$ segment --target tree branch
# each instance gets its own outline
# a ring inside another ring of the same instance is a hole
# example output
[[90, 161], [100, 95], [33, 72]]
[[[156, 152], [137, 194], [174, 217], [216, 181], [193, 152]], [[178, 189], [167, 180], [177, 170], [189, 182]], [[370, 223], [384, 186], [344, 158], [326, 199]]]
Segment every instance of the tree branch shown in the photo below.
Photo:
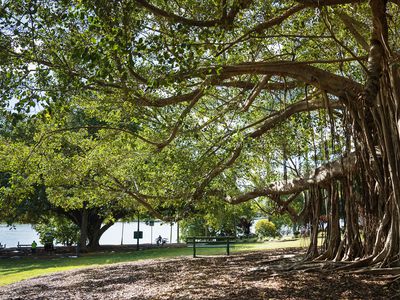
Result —
[[[177, 95], [164, 98], [157, 98], [153, 99], [139, 94], [136, 89], [132, 89], [128, 88], [119, 82], [111, 82], [99, 79], [93, 78], [87, 78], [87, 75], [81, 74], [77, 71], [71, 70], [69, 66], [65, 67], [66, 66], [59, 65], [47, 60], [33, 58], [29, 57], [24, 53], [18, 53], [8, 50], [9, 55], [18, 58], [26, 59], [28, 63], [33, 63], [60, 70], [65, 71], [69, 76], [89, 80], [91, 83], [84, 88], [93, 89], [94, 84], [99, 87], [125, 91], [132, 92], [134, 93], [133, 99], [135, 104], [139, 106], [158, 107], [163, 107], [180, 103], [190, 101], [195, 97], [197, 97], [202, 91], [202, 89], [197, 89], [185, 94]], [[138, 78], [138, 74], [135, 76], [139, 82], [147, 81], [142, 77]], [[129, 71], [134, 72], [131, 68]]]
[[110, 176], [113, 181], [121, 188], [121, 190], [115, 189], [113, 190], [123, 192], [127, 194], [133, 198], [140, 204], [148, 210], [153, 216], [162, 220], [164, 219], [163, 215], [159, 212], [150, 204], [149, 204], [143, 196], [139, 195], [135, 192], [132, 191], [118, 180], [115, 176]]
[[[311, 62], [293, 62], [289, 61], [267, 62], [260, 61], [258, 62], [251, 62], [225, 66], [220, 67], [202, 68], [197, 71], [192, 73], [191, 76], [206, 77], [208, 74], [215, 77], [211, 80], [216, 82], [236, 76], [247, 74], [272, 75], [285, 76], [290, 77], [302, 82], [318, 87], [318, 88], [338, 97], [348, 97], [355, 98], [361, 93], [363, 89], [362, 85], [352, 80], [342, 76], [337, 75], [310, 65], [308, 64]], [[318, 61], [321, 63], [331, 62], [333, 61]], [[183, 77], [189, 77], [187, 75]]]
[[[230, 82], [225, 82], [211, 83], [214, 85], [219, 86], [230, 87], [239, 88], [247, 90], [252, 90], [257, 87], [258, 84], [256, 84], [250, 81], [228, 81]], [[267, 90], [281, 90], [292, 89], [297, 87], [301, 84], [295, 81], [291, 81], [283, 83], [279, 82], [275, 82], [267, 83], [263, 85], [262, 89]]]
[[172, 130], [170, 135], [165, 141], [158, 143], [156, 143], [157, 149], [161, 150], [172, 142], [172, 141], [176, 136], [185, 118], [190, 112], [191, 110], [198, 101], [202, 96], [204, 91], [200, 90], [195, 96], [190, 103], [183, 111], [179, 117]]
[[314, 170], [314, 171], [310, 176], [303, 178], [298, 178], [285, 181], [275, 182], [269, 184], [264, 187], [255, 189], [238, 196], [234, 197], [227, 196], [226, 199], [229, 203], [236, 204], [242, 203], [258, 197], [265, 196], [271, 197], [275, 195], [285, 195], [297, 193], [308, 189], [313, 186], [320, 186], [335, 178], [339, 178], [355, 170], [356, 164], [356, 154], [351, 152], [347, 157], [339, 159], [324, 165]]
[[358, 3], [365, 2], [368, 0], [297, 0], [297, 2], [299, 2], [310, 7], [315, 7], [330, 6], [344, 4]]
[[264, 75], [261, 81], [255, 86], [250, 95], [246, 101], [243, 107], [243, 111], [247, 111], [253, 102], [260, 93], [269, 80], [271, 76], [267, 75]]
[[200, 199], [203, 194], [206, 187], [214, 178], [220, 174], [234, 163], [237, 159], [242, 151], [243, 145], [242, 143], [239, 143], [234, 150], [232, 154], [227, 161], [223, 160], [220, 161], [217, 166], [212, 169], [205, 177], [203, 180], [196, 189], [193, 194], [192, 199], [196, 200]]
[[234, 45], [241, 42], [247, 38], [250, 34], [255, 32], [259, 33], [266, 29], [279, 24], [281, 23], [288, 18], [299, 11], [300, 11], [306, 7], [305, 5], [301, 4], [300, 4], [288, 9], [285, 13], [279, 16], [273, 18], [256, 26], [252, 29], [244, 34], [224, 48], [219, 52], [216, 54], [218, 55], [222, 54]]
[[[278, 124], [282, 122], [290, 117], [295, 114], [301, 112], [310, 111], [319, 109], [326, 108], [325, 102], [319, 99], [309, 101], [305, 100], [293, 104], [289, 106], [283, 110], [272, 114], [267, 118], [259, 128], [249, 134], [249, 137], [256, 138], [260, 136]], [[344, 106], [338, 101], [333, 101], [330, 105], [331, 108], [339, 108]]]
[[185, 94], [168, 97], [166, 98], [150, 99], [143, 96], [138, 96], [134, 98], [135, 100], [135, 104], [139, 106], [158, 107], [163, 107], [190, 101], [194, 98], [196, 98], [200, 95], [202, 95], [202, 89], [197, 89], [192, 92]]
[[233, 24], [235, 18], [239, 11], [248, 7], [252, 2], [252, 0], [240, 0], [236, 1], [228, 13], [227, 11], [226, 2], [223, 6], [222, 14], [221, 18], [210, 20], [199, 20], [189, 19], [161, 9], [151, 4], [147, 1], [143, 0], [134, 0], [137, 4], [145, 8], [156, 16], [162, 17], [175, 23], [179, 23], [190, 26], [201, 27], [211, 27], [219, 25], [229, 26]]
[[[320, 100], [310, 101], [304, 101], [306, 100], [293, 104], [289, 106], [284, 110], [273, 114], [263, 119], [263, 125], [256, 130], [244, 136], [252, 139], [257, 138], [281, 122], [287, 119], [294, 114], [299, 112], [318, 109], [321, 108], [325, 108], [326, 106], [325, 102]], [[209, 173], [203, 180], [199, 186], [193, 194], [192, 199], [195, 200], [199, 199], [204, 192], [206, 187], [213, 179], [231, 166], [239, 157], [243, 148], [243, 144], [241, 142], [234, 150], [232, 154], [226, 162], [220, 161], [218, 165], [212, 170]], [[337, 101], [331, 104], [331, 108], [343, 106]], [[251, 127], [249, 125], [239, 130], [242, 131]], [[258, 121], [250, 125], [253, 127], [254, 126], [262, 121]]]
[[387, 43], [387, 38], [388, 32], [386, 16], [386, 8], [385, 1], [377, 0], [372, 0], [370, 3], [373, 16], [373, 24], [372, 37], [370, 49], [368, 59], [368, 63], [367, 67], [368, 71], [368, 77], [367, 82], [365, 88], [365, 99], [368, 106], [373, 106], [375, 103], [376, 97], [380, 89], [380, 78], [382, 70], [382, 64], [384, 56], [384, 47]]
[[354, 26], [354, 21], [352, 17], [343, 12], [340, 12], [336, 13], [343, 22], [346, 27], [349, 31], [354, 37], [358, 43], [362, 46], [364, 50], [369, 51], [369, 45], [367, 41], [364, 38], [358, 31]]
[[297, 1], [299, 4], [287, 9], [282, 15], [272, 18], [264, 22], [259, 24], [249, 31], [231, 43], [226, 47], [216, 54], [219, 55], [230, 48], [234, 45], [244, 40], [251, 34], [255, 32], [260, 33], [265, 30], [272, 27], [272, 26], [281, 24], [284, 21], [293, 15], [307, 7], [316, 7], [329, 6], [338, 4], [357, 3], [365, 1], [363, 0], [324, 0], [326, 1], [320, 0], [306, 0], [302, 1]]

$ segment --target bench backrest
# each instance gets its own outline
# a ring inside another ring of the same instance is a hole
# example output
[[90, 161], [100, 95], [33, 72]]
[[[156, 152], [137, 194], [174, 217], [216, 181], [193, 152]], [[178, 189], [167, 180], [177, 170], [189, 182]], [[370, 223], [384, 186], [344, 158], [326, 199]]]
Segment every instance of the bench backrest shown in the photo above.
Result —
[[199, 243], [197, 242], [204, 243], [212, 243], [216, 244], [218, 243], [222, 244], [226, 244], [227, 242], [232, 243], [236, 242], [236, 237], [234, 236], [192, 236], [186, 238], [186, 243]]
[[216, 236], [212, 237], [208, 236], [194, 236], [190, 237], [187, 237], [186, 242], [186, 243], [192, 247], [193, 247], [193, 257], [196, 257], [196, 248], [221, 247], [226, 247], [226, 254], [229, 255], [230, 251], [230, 246], [231, 244], [236, 242], [236, 237], [232, 236], [226, 236], [222, 237]]

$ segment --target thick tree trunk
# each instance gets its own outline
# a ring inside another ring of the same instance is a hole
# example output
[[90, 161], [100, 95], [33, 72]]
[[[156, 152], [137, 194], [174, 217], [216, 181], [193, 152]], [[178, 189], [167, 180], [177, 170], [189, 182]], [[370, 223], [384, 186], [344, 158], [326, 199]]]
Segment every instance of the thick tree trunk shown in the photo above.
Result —
[[[99, 215], [99, 212], [97, 208], [86, 209], [86, 208], [79, 210], [71, 211], [66, 214], [80, 229], [80, 236], [79, 245], [82, 252], [92, 251], [96, 250], [100, 247], [99, 242], [101, 237], [107, 229], [109, 229], [115, 222], [110, 222], [104, 225], [103, 226], [104, 217]], [[113, 214], [115, 219], [119, 219], [125, 216], [126, 212], [122, 211], [118, 211]]]
[[[386, 0], [371, 0], [370, 4], [373, 17], [372, 39], [368, 62], [368, 79], [366, 84], [363, 105], [363, 109], [358, 111], [358, 123], [361, 124], [358, 138], [362, 149], [363, 159], [363, 167], [366, 171], [363, 176], [364, 208], [364, 214], [365, 250], [366, 254], [372, 254], [372, 263], [387, 267], [398, 263], [398, 259], [400, 252], [399, 244], [400, 210], [400, 151], [398, 103], [399, 96], [398, 85], [399, 79], [398, 74], [388, 62], [394, 59], [389, 48], [386, 6]], [[374, 236], [373, 247], [371, 241]]]
[[100, 246], [99, 242], [101, 237], [105, 231], [111, 227], [114, 223], [115, 222], [111, 222], [106, 224], [102, 226], [102, 221], [104, 220], [100, 220], [90, 225], [90, 228], [88, 236], [89, 240], [89, 244], [87, 245], [88, 251], [93, 251], [98, 250]]

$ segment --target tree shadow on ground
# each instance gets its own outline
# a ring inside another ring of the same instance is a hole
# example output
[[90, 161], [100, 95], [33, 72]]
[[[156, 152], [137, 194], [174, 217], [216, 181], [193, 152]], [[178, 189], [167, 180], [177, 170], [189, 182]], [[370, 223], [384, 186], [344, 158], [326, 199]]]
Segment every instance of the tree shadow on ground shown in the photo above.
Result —
[[[298, 271], [287, 271], [284, 267], [299, 261], [301, 257], [297, 250], [278, 250], [271, 251], [225, 256], [204, 257], [195, 259], [186, 257], [177, 259], [161, 260], [152, 260], [140, 262], [115, 264], [108, 266], [70, 271], [37, 278], [0, 288], [0, 299], [157, 299], [220, 299], [224, 300], [247, 299], [388, 299], [399, 294], [399, 284], [388, 285], [388, 281], [383, 278], [364, 275], [347, 274], [343, 272], [321, 271], [315, 270], [310, 272]], [[297, 256], [284, 256], [290, 253]]]

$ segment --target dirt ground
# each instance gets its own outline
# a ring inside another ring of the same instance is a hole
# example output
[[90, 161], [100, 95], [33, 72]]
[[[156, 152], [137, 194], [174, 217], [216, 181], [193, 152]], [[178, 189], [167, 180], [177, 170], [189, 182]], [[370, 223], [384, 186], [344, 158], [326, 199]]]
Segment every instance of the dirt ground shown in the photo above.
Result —
[[302, 255], [296, 250], [281, 250], [220, 256], [194, 258], [188, 257], [173, 259], [147, 260], [141, 262], [123, 263], [100, 267], [63, 272], [28, 280], [0, 288], [0, 299], [136, 299], [140, 300], [155, 299], [224, 299], [228, 300], [243, 299], [400, 299], [400, 283], [393, 283], [384, 277], [351, 274], [341, 271], [323, 270], [302, 270], [288, 271], [289, 266], [297, 265]]

